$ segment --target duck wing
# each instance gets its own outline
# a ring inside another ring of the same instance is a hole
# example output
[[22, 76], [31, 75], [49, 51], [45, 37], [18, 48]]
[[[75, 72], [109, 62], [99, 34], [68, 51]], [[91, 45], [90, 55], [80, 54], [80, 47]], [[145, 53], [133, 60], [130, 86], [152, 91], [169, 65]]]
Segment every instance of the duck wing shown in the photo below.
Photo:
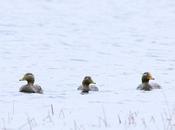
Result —
[[39, 85], [35, 85], [33, 86], [35, 93], [38, 93], [43, 94], [43, 90], [41, 86]]
[[162, 87], [157, 83], [152, 83], [151, 81], [150, 85], [151, 85], [153, 89], [161, 89]]
[[90, 86], [90, 91], [99, 91], [99, 90], [97, 86], [93, 84], [90, 84], [89, 88]]

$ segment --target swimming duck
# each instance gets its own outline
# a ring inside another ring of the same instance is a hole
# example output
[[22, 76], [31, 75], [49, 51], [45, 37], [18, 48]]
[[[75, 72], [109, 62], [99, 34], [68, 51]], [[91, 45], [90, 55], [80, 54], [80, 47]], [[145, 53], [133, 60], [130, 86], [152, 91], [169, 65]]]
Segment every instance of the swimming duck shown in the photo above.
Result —
[[97, 87], [93, 84], [96, 84], [92, 79], [90, 76], [85, 76], [82, 82], [82, 85], [78, 87], [78, 90], [82, 90], [82, 93], [88, 93], [90, 91], [99, 91], [98, 87]]
[[38, 85], [34, 85], [34, 83], [35, 79], [33, 74], [31, 73], [26, 73], [23, 77], [23, 78], [18, 81], [27, 81], [27, 84], [22, 86], [19, 91], [21, 92], [30, 93], [38, 93], [42, 94], [43, 92], [42, 88], [40, 88], [42, 87]]
[[143, 72], [142, 79], [142, 84], [140, 84], [137, 88], [138, 90], [142, 90], [149, 91], [153, 89], [159, 89], [162, 87], [158, 84], [154, 83], [149, 83], [149, 80], [154, 80], [156, 79], [152, 77], [151, 73], [147, 72], [145, 72], [144, 74]]

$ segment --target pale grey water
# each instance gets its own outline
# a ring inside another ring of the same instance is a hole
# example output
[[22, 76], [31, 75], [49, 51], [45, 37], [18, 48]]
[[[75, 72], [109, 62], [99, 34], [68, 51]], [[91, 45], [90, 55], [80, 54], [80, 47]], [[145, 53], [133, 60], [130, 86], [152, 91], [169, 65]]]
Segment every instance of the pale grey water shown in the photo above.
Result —
[[[75, 0], [47, 0], [43, 1], [25, 0], [7, 0], [0, 3], [0, 66], [1, 78], [0, 86], [1, 90], [0, 97], [1, 112], [7, 113], [11, 107], [7, 111], [5, 103], [9, 106], [14, 102], [25, 108], [32, 109], [41, 108], [51, 104], [51, 103], [74, 109], [79, 109], [83, 106], [76, 108], [73, 103], [80, 103], [88, 102], [97, 105], [102, 105], [112, 107], [119, 104], [123, 104], [121, 108], [133, 109], [133, 106], [138, 106], [145, 101], [146, 107], [152, 106], [150, 104], [158, 103], [158, 107], [165, 108], [164, 97], [157, 101], [158, 96], [162, 97], [162, 91], [168, 97], [170, 108], [174, 108], [174, 100], [173, 91], [175, 91], [174, 83], [175, 79], [174, 75], [175, 71], [175, 36], [175, 2], [172, 0], [150, 1], [152, 2], [142, 1], [132, 1], [126, 0], [122, 1], [114, 0], [107, 0], [97, 1], [89, 0], [85, 1]], [[35, 74], [36, 82], [42, 86], [45, 92], [45, 95], [26, 95], [17, 92], [22, 83], [18, 81], [26, 72], [31, 72]], [[135, 90], [140, 82], [141, 74], [146, 71], [150, 71], [156, 79], [156, 81], [164, 88], [160, 91], [155, 91], [146, 95]], [[93, 93], [89, 99], [87, 98], [79, 100], [82, 97], [76, 89], [80, 85], [82, 80], [85, 75], [91, 75], [100, 89], [99, 93]], [[36, 108], [31, 106], [34, 102], [41, 102], [41, 104], [37, 104]], [[22, 109], [21, 114], [26, 113]], [[131, 103], [129, 106], [127, 103]], [[164, 110], [160, 108], [160, 111]]]

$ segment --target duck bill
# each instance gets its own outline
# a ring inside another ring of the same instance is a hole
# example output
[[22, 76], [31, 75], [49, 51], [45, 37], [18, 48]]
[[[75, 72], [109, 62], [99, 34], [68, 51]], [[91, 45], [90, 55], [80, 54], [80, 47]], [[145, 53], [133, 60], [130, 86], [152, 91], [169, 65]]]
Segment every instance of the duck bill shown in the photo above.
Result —
[[155, 78], [154, 77], [150, 77], [150, 80], [155, 80]]
[[24, 77], [20, 79], [18, 80], [20, 81], [24, 81], [25, 80]]
[[95, 84], [97, 84], [93, 81], [90, 83]]

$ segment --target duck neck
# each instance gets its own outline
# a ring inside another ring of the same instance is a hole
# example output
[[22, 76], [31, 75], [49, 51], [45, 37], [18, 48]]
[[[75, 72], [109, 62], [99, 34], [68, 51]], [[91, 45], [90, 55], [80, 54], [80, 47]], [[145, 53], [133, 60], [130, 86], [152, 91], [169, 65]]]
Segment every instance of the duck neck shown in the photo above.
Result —
[[149, 83], [149, 79], [146, 78], [148, 77], [142, 77], [142, 83]]
[[88, 90], [89, 90], [89, 84], [83, 84], [83, 89]]
[[89, 85], [87, 84], [83, 84], [84, 87], [89, 87]]
[[85, 87], [89, 87], [90, 83], [88, 80], [83, 80], [82, 85]]
[[142, 82], [142, 85], [145, 86], [149, 86], [149, 82]]
[[143, 83], [148, 84], [149, 82], [149, 80], [144, 81], [143, 79], [142, 82]]
[[31, 82], [27, 81], [29, 85], [33, 85], [35, 83], [33, 82], [29, 81]]

